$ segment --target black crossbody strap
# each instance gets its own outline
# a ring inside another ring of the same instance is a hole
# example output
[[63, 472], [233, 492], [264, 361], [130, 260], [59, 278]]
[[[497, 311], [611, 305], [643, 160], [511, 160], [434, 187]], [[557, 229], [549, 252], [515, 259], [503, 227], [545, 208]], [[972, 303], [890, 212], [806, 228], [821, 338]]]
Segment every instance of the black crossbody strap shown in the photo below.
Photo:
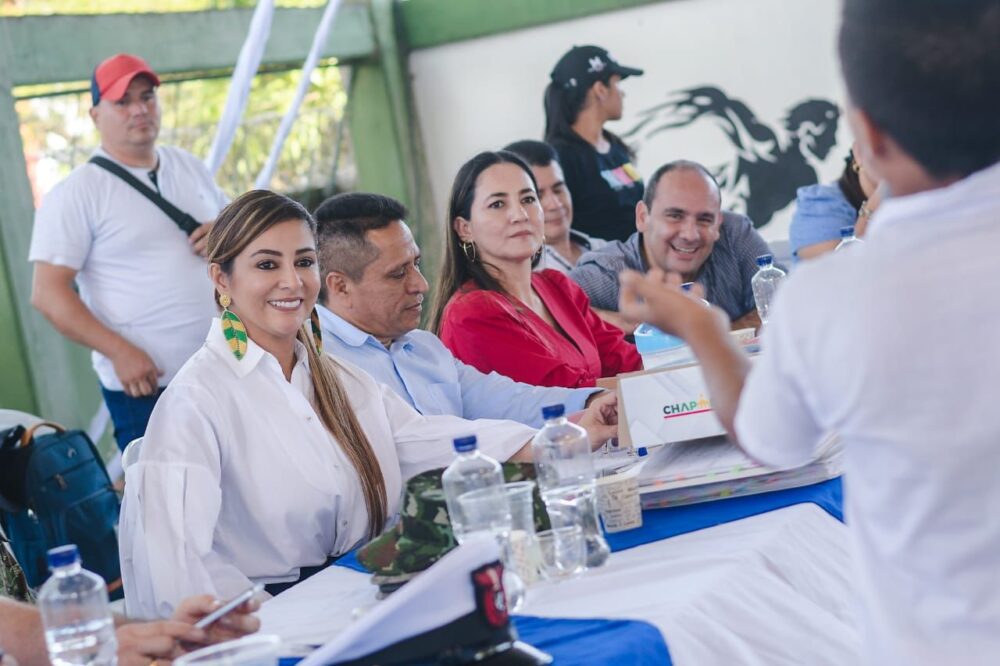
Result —
[[202, 225], [190, 215], [182, 211], [164, 198], [157, 192], [140, 181], [125, 169], [111, 160], [101, 156], [92, 156], [89, 162], [101, 167], [123, 180], [161, 209], [165, 214], [173, 220], [176, 225], [189, 236]]

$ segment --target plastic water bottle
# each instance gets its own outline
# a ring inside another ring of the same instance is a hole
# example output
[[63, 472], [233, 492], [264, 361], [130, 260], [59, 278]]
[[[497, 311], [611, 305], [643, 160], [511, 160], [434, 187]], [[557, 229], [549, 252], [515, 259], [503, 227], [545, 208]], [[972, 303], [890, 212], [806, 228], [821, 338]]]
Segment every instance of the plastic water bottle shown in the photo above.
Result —
[[566, 420], [564, 404], [542, 407], [542, 414], [546, 424], [536, 435], [532, 443], [538, 485], [553, 527], [580, 525], [586, 542], [586, 564], [588, 568], [602, 566], [607, 560], [611, 551], [599, 528], [596, 498], [596, 477], [589, 438], [585, 429]]
[[757, 310], [762, 323], [766, 325], [775, 293], [786, 276], [785, 272], [773, 265], [773, 256], [769, 254], [758, 256], [756, 260], [759, 269], [752, 278], [751, 285]]
[[112, 615], [110, 611], [107, 588], [101, 577], [82, 568], [77, 546], [68, 545], [48, 550], [48, 563], [52, 574], [42, 587], [38, 599], [38, 606], [42, 617], [49, 656], [53, 666], [115, 666], [117, 662], [117, 643]]
[[849, 247], [864, 242], [855, 236], [853, 226], [845, 226], [840, 229], [840, 234], [841, 240], [834, 250], [837, 252]]
[[[498, 541], [504, 566], [503, 583], [509, 609], [516, 610], [524, 603], [525, 586], [513, 557], [510, 541], [512, 519], [502, 469], [498, 462], [478, 450], [476, 437], [471, 435], [453, 440], [457, 457], [442, 474], [442, 484], [450, 521], [456, 539], [460, 544], [470, 538], [488, 533]], [[474, 505], [478, 510], [474, 515], [466, 515], [459, 497], [472, 491], [478, 491], [482, 493]]]
[[470, 532], [458, 501], [459, 496], [470, 491], [495, 487], [498, 499], [498, 506], [506, 509], [509, 514], [504, 486], [504, 479], [501, 466], [497, 461], [483, 454], [478, 450], [476, 436], [470, 436], [454, 439], [456, 458], [442, 474], [442, 483], [451, 524], [457, 541], [461, 543]]

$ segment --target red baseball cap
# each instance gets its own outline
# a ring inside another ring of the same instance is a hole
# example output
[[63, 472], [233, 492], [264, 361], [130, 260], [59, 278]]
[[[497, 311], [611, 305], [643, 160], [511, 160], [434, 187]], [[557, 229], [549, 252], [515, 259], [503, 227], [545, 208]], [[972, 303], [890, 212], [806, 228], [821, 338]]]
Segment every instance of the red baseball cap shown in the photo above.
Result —
[[137, 56], [126, 54], [118, 54], [103, 61], [95, 68], [91, 84], [92, 102], [96, 106], [103, 97], [113, 101], [121, 99], [134, 77], [141, 74], [149, 76], [156, 86], [161, 83], [158, 77], [145, 60]]

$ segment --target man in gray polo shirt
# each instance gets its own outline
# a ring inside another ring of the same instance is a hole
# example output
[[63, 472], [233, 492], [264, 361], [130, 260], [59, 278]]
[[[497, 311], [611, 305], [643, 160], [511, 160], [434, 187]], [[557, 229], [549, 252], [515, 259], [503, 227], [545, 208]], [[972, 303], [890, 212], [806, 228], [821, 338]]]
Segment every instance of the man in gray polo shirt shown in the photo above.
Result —
[[606, 319], [621, 326], [625, 324], [617, 315], [619, 290], [618, 274], [625, 268], [644, 272], [654, 265], [665, 271], [680, 273], [685, 281], [699, 282], [705, 290], [705, 298], [728, 313], [733, 329], [760, 326], [750, 283], [756, 269], [756, 257], [771, 251], [746, 216], [722, 211], [719, 186], [710, 172], [698, 163], [681, 160], [666, 164], [655, 171], [646, 187], [644, 197], [636, 206], [636, 231], [625, 241], [617, 241], [583, 255], [569, 275], [587, 292], [594, 308]]

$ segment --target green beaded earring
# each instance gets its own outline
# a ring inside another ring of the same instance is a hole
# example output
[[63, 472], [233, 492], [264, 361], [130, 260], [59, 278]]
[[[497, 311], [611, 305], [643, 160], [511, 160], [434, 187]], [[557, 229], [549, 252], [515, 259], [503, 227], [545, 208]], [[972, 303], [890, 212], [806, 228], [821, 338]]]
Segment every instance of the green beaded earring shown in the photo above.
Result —
[[248, 341], [246, 329], [239, 317], [228, 309], [232, 302], [231, 296], [222, 293], [219, 298], [219, 304], [224, 308], [221, 317], [221, 323], [223, 332], [231, 351], [237, 360], [242, 360], [246, 353]]

